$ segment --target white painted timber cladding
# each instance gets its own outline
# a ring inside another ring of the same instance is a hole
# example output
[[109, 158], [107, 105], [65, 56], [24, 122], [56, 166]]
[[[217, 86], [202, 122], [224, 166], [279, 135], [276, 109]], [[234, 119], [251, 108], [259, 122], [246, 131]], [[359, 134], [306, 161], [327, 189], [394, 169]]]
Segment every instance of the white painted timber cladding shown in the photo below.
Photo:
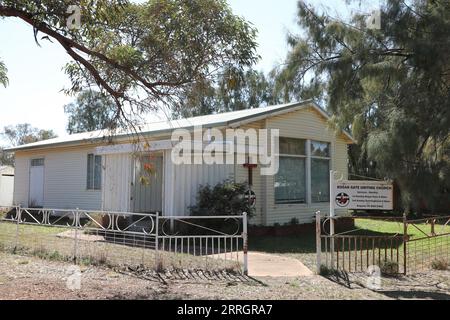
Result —
[[102, 190], [87, 190], [86, 186], [87, 164], [87, 155], [94, 152], [94, 148], [69, 148], [67, 149], [58, 149], [50, 151], [16, 153], [16, 178], [14, 199], [15, 203], [24, 206], [28, 206], [30, 161], [35, 158], [45, 158], [44, 189], [44, 202], [43, 206], [47, 208], [53, 208], [64, 209], [77, 208], [89, 210], [97, 210], [101, 209]]
[[1, 168], [0, 166], [0, 206], [9, 206], [13, 204], [13, 200], [14, 180], [14, 168], [10, 167], [5, 167]]
[[130, 210], [130, 198], [132, 159], [131, 154], [109, 154], [103, 156], [103, 182], [102, 187], [103, 195], [102, 206], [104, 210], [112, 211], [129, 212]]
[[[264, 214], [265, 194], [263, 186], [263, 178], [260, 174], [260, 167], [258, 164], [258, 168], [253, 169], [253, 185], [252, 189], [255, 193], [256, 198], [256, 202], [254, 214], [252, 218], [250, 219], [250, 223], [254, 225], [260, 225], [264, 223]], [[235, 170], [236, 174], [235, 179], [236, 182], [244, 183], [248, 183], [248, 169], [241, 164], [235, 164]], [[265, 127], [265, 121], [257, 121], [241, 127], [240, 128], [245, 130], [248, 129], [253, 129], [257, 130]]]
[[196, 198], [199, 190], [202, 185], [208, 185], [213, 186], [225, 180], [234, 178], [234, 165], [218, 164], [207, 165], [201, 164], [189, 164], [175, 165], [171, 162], [170, 151], [167, 151], [165, 155], [165, 175], [164, 214], [177, 216], [189, 214], [189, 207], [196, 204]]
[[[332, 150], [332, 169], [337, 170], [342, 173], [344, 178], [348, 177], [347, 154], [347, 145], [345, 141], [342, 137], [336, 137], [335, 133], [332, 129], [328, 129], [325, 118], [312, 109], [305, 109], [280, 116], [272, 117], [267, 120], [267, 128], [279, 129], [281, 137], [287, 137], [316, 140], [321, 141], [330, 142]], [[267, 204], [265, 225], [272, 225], [277, 222], [281, 224], [290, 222], [292, 218], [298, 219], [300, 223], [307, 223], [312, 222], [315, 212], [320, 210], [324, 216], [329, 213], [329, 203], [288, 204], [275, 204], [274, 187], [274, 176], [264, 176], [266, 187], [266, 198]], [[336, 210], [337, 215], [346, 213], [348, 211], [344, 210]]]
[[15, 205], [28, 206], [29, 174], [29, 168], [30, 162], [29, 157], [23, 155], [19, 153], [16, 153], [15, 158], [15, 176], [14, 191], [13, 202]]

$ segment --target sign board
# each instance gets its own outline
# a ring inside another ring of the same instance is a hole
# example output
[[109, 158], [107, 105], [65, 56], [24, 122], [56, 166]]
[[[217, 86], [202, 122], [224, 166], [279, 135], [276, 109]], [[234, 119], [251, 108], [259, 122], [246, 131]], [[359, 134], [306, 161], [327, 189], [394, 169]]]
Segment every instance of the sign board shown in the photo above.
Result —
[[342, 208], [348, 209], [369, 210], [393, 210], [393, 187], [392, 183], [381, 181], [373, 181], [343, 180], [343, 181], [334, 181], [333, 200], [335, 209]]

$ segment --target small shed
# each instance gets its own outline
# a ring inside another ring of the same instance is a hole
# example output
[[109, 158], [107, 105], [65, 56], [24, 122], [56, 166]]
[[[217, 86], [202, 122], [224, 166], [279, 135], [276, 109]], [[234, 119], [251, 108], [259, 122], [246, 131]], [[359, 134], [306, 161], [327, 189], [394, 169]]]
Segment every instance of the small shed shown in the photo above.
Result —
[[0, 206], [9, 206], [13, 204], [14, 181], [14, 167], [10, 166], [0, 166]]

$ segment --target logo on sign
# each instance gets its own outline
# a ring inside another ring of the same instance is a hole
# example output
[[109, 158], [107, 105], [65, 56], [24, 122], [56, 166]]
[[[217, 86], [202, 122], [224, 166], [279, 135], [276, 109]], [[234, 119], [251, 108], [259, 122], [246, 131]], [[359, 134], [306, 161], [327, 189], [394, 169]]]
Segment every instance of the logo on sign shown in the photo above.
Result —
[[256, 204], [256, 195], [254, 191], [252, 190], [247, 190], [245, 193], [245, 198], [248, 202], [251, 208], [255, 208]]
[[336, 196], [335, 200], [336, 204], [340, 207], [344, 207], [348, 206], [349, 202], [350, 202], [350, 198], [348, 194], [344, 193], [340, 193]]

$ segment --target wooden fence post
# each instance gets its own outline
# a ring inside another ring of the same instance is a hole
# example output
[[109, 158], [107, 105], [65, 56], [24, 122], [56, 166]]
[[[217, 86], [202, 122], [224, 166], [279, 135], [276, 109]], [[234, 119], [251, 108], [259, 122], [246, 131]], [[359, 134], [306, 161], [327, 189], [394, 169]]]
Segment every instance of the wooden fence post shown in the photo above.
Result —
[[320, 274], [321, 264], [322, 266], [321, 259], [321, 217], [321, 213], [322, 212], [318, 211], [316, 213], [316, 244], [317, 264], [317, 274]]

